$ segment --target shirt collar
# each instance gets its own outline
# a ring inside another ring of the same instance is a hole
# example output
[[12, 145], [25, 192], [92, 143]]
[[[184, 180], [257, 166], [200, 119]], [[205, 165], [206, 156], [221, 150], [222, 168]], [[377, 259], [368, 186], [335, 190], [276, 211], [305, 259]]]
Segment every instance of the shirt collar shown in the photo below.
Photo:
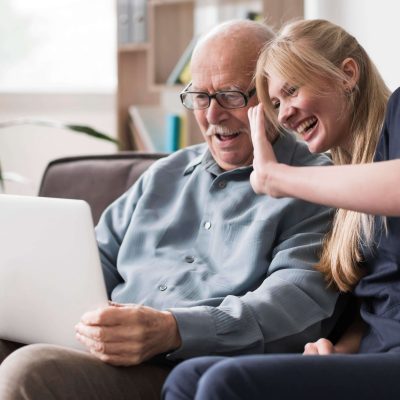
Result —
[[188, 164], [183, 173], [183, 175], [187, 175], [192, 173], [198, 165], [202, 163], [202, 160], [206, 154], [208, 150], [206, 148], [205, 152], [204, 152], [196, 157]]

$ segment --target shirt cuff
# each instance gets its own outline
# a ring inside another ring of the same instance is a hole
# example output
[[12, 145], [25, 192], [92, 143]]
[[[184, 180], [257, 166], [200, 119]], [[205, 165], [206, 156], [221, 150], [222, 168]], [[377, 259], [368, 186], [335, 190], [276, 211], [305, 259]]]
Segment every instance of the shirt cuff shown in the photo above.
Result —
[[181, 347], [166, 356], [169, 360], [183, 359], [206, 354], [213, 354], [216, 335], [215, 324], [214, 319], [208, 309], [209, 307], [176, 308], [167, 309], [174, 315], [177, 322], [179, 331], [181, 337], [182, 343]]

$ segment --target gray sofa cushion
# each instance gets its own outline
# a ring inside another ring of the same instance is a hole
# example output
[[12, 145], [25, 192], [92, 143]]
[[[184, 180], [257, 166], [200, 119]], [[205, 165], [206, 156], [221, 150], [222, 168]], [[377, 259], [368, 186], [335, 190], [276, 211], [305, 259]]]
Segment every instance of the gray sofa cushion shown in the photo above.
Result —
[[94, 223], [96, 224], [103, 210], [114, 200], [127, 190], [148, 167], [156, 160], [166, 155], [159, 153], [122, 152], [117, 154], [80, 156], [57, 159], [49, 163], [43, 175], [38, 196], [78, 199], [86, 200], [91, 207]]

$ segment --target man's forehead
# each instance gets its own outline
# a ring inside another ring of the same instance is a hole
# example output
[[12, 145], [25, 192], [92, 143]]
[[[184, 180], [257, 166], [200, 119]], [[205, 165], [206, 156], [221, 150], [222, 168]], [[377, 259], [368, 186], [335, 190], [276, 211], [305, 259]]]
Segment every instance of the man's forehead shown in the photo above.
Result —
[[251, 82], [254, 74], [254, 69], [245, 68], [243, 65], [228, 64], [224, 63], [219, 65], [213, 61], [211, 63], [192, 68], [192, 86], [199, 89], [211, 87], [215, 89], [227, 89], [232, 88], [243, 89], [247, 89]]
[[242, 40], [235, 41], [233, 37], [228, 38], [225, 36], [211, 39], [204, 42], [194, 51], [191, 67], [192, 81], [194, 87], [207, 88], [218, 90], [225, 88], [234, 87], [245, 89], [249, 86], [254, 75], [258, 53], [254, 46], [240, 46], [238, 42], [242, 42]]

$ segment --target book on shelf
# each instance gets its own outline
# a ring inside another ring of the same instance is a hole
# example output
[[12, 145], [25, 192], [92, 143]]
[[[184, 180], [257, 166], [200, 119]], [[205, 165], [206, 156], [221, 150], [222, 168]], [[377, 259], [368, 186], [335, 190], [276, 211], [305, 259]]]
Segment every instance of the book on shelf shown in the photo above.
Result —
[[132, 30], [132, 43], [139, 43], [146, 42], [147, 38], [147, 0], [131, 0]]
[[180, 128], [179, 147], [180, 149], [184, 148], [189, 145], [188, 140], [188, 120], [186, 115], [181, 115], [180, 118]]
[[128, 44], [130, 41], [130, 0], [117, 0], [117, 31], [118, 43], [119, 45]]
[[147, 39], [147, 0], [117, 0], [117, 30], [118, 44], [120, 45], [145, 42]]
[[259, 22], [263, 22], [265, 18], [264, 17], [262, 13], [253, 11], [248, 11], [246, 14], [246, 18], [251, 20]]
[[190, 69], [190, 62], [193, 51], [199, 37], [193, 37], [193, 38], [188, 45], [182, 54], [169, 76], [166, 83], [169, 85], [174, 85], [179, 84], [186, 85], [190, 82], [191, 78]]
[[180, 135], [181, 123], [180, 116], [169, 112], [166, 116], [166, 132], [165, 151], [169, 152], [173, 152], [179, 149], [180, 141]]
[[178, 114], [172, 113], [167, 113], [166, 118], [166, 132], [165, 147], [165, 151], [172, 152], [183, 148], [188, 145], [188, 122], [186, 116]]

